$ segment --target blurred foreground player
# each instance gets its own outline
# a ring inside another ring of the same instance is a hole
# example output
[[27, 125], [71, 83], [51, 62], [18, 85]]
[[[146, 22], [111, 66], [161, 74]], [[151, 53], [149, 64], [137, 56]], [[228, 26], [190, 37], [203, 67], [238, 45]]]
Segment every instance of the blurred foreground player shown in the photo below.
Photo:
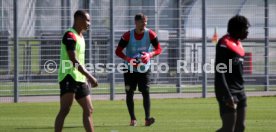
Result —
[[[216, 46], [215, 75], [215, 90], [216, 98], [218, 102], [219, 106], [220, 115], [222, 122], [222, 127], [216, 132], [243, 132], [245, 129], [245, 124], [247, 100], [246, 95], [244, 90], [243, 69], [243, 63], [245, 52], [243, 47], [240, 41], [246, 39], [248, 35], [248, 29], [250, 25], [248, 19], [245, 17], [240, 15], [236, 15], [229, 20], [228, 25], [227, 34], [221, 38]], [[217, 67], [221, 67], [222, 65], [226, 66], [228, 70], [222, 70]]]

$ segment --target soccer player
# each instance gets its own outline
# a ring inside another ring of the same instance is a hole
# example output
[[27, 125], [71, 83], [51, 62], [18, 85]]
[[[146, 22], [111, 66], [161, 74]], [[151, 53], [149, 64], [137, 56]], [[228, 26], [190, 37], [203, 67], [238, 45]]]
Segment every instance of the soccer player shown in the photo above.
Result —
[[83, 110], [83, 124], [87, 132], [94, 132], [93, 121], [92, 116], [93, 108], [91, 100], [89, 86], [87, 85], [92, 85], [92, 87], [96, 87], [98, 84], [96, 78], [91, 75], [84, 67], [85, 55], [85, 42], [83, 34], [90, 26], [90, 17], [87, 12], [82, 10], [77, 10], [74, 15], [74, 23], [73, 27], [68, 29], [65, 33], [62, 40], [61, 44], [60, 59], [60, 64], [59, 68], [58, 79], [60, 87], [60, 109], [55, 121], [55, 132], [61, 132], [62, 130], [65, 118], [69, 112], [74, 99], [75, 98]]
[[[245, 52], [243, 47], [240, 41], [245, 39], [248, 35], [248, 29], [250, 25], [248, 19], [245, 17], [240, 15], [236, 15], [229, 20], [228, 25], [227, 34], [221, 38], [218, 42], [216, 46], [216, 55], [215, 68], [216, 66], [215, 75], [215, 92], [217, 101], [219, 105], [220, 115], [222, 122], [222, 127], [216, 131], [221, 132], [243, 132], [245, 129], [246, 107], [247, 106], [246, 95], [244, 90], [243, 69], [243, 63]], [[227, 70], [222, 70], [219, 68], [222, 64], [227, 67]]]
[[[141, 13], [135, 15], [135, 28], [123, 34], [119, 43], [116, 50], [116, 55], [124, 60], [127, 65], [128, 63], [128, 68], [126, 73], [124, 73], [124, 77], [126, 97], [126, 102], [131, 121], [130, 122], [130, 126], [136, 126], [137, 122], [134, 112], [134, 104], [133, 97], [137, 86], [138, 84], [138, 90], [142, 93], [143, 99], [143, 103], [145, 114], [145, 126], [149, 126], [156, 122], [154, 118], [150, 116], [150, 97], [149, 93], [150, 85], [150, 58], [160, 54], [162, 49], [158, 40], [156, 33], [150, 29], [146, 28], [147, 22], [147, 16]], [[125, 55], [123, 52], [123, 49], [126, 49]], [[154, 47], [154, 50], [151, 48]]]

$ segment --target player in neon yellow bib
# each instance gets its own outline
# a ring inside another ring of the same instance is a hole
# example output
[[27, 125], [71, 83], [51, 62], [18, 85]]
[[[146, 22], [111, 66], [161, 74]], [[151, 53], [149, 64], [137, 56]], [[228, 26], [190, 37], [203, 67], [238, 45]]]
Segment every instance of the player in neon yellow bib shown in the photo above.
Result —
[[[67, 50], [66, 44], [71, 43], [67, 41], [66, 42], [67, 42], [65, 45], [62, 41], [61, 48], [61, 60], [59, 70], [58, 81], [61, 82], [68, 74], [72, 76], [75, 81], [80, 82], [86, 82], [86, 77], [75, 68], [72, 64], [68, 55]], [[73, 40], [75, 43], [75, 49], [76, 57], [81, 65], [84, 65], [85, 57], [84, 59], [85, 53], [85, 42], [83, 38], [79, 36], [77, 32], [72, 28], [69, 28], [66, 33], [66, 37], [70, 36], [69, 37], [69, 40]], [[73, 45], [72, 43], [71, 45]]]
[[90, 94], [89, 86], [87, 85], [91, 85], [94, 87], [98, 86], [97, 80], [86, 70], [84, 66], [85, 54], [85, 41], [83, 37], [83, 33], [87, 30], [90, 24], [90, 17], [87, 12], [82, 10], [77, 10], [74, 15], [74, 23], [73, 27], [67, 30], [64, 35], [61, 43], [60, 60], [58, 79], [60, 86], [60, 110], [56, 118], [55, 123], [55, 132], [61, 132], [63, 127], [64, 121], [66, 117], [69, 112], [74, 99], [74, 97], [83, 109], [83, 124], [87, 132], [94, 132], [93, 121], [92, 116], [93, 108], [91, 99]]

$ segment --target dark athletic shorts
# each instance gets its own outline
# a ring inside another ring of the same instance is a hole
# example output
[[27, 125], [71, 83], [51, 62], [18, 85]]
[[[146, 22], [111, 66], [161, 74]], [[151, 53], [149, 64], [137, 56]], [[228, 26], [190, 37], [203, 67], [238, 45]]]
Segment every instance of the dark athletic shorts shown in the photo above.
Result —
[[138, 90], [141, 92], [146, 91], [144, 90], [149, 91], [150, 85], [150, 70], [146, 71], [148, 72], [142, 73], [136, 72], [130, 73], [129, 71], [125, 73], [124, 74], [125, 87], [125, 91], [127, 92], [131, 91], [130, 92], [136, 91], [137, 84], [138, 86]]
[[60, 83], [59, 81], [60, 89], [60, 97], [66, 93], [75, 93], [75, 99], [77, 100], [81, 98], [85, 97], [90, 94], [90, 92], [89, 88], [86, 83], [81, 82], [77, 82], [73, 79], [71, 75], [67, 75]]
[[[231, 95], [233, 96], [235, 102], [237, 102], [237, 109], [239, 109], [247, 107], [247, 98], [244, 92], [240, 93], [236, 93]], [[217, 98], [219, 106], [220, 112], [220, 114], [228, 113], [232, 112], [236, 112], [235, 111], [234, 109], [227, 106], [226, 105], [225, 99], [221, 98]]]

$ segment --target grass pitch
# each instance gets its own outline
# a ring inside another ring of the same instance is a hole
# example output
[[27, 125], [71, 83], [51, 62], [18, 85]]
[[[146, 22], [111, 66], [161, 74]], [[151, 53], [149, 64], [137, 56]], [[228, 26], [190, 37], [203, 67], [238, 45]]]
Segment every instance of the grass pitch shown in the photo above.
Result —
[[[142, 100], [135, 100], [135, 108], [138, 125], [137, 127], [132, 127], [128, 126], [129, 118], [126, 106], [124, 101], [92, 101], [95, 108], [94, 117], [95, 128], [96, 132], [173, 132], [213, 132], [222, 125], [221, 123], [218, 111], [218, 106], [215, 98], [199, 99], [164, 99], [152, 100], [152, 114], [156, 119], [156, 123], [152, 126], [148, 127], [144, 127], [144, 111], [142, 105]], [[50, 132], [54, 131], [53, 125], [59, 106], [59, 102], [55, 102], [51, 103], [22, 103], [0, 104], [0, 132]], [[249, 97], [248, 102], [247, 124], [246, 132], [258, 132], [262, 131], [267, 132], [276, 132], [276, 97]], [[81, 109], [75, 101], [71, 110], [71, 111], [66, 119], [64, 127], [64, 132], [79, 132], [84, 131], [82, 124], [82, 114]]]

